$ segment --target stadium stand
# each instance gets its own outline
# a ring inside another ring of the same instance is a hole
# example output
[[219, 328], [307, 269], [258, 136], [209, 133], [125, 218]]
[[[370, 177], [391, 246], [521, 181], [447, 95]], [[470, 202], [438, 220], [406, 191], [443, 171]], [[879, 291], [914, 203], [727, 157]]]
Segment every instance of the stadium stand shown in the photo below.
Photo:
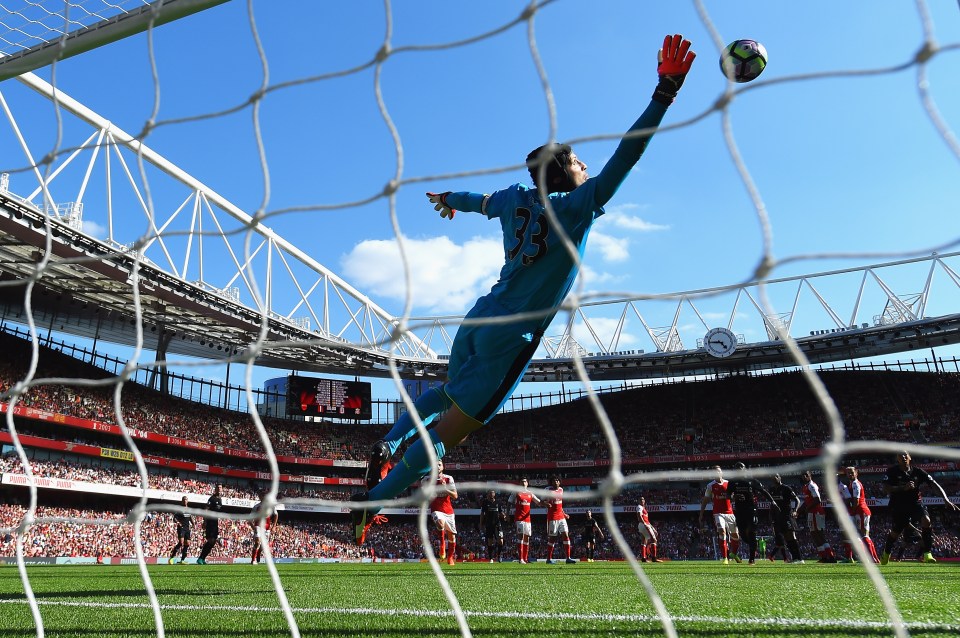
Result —
[[[628, 471], [676, 468], [705, 468], [734, 453], [754, 466], [813, 457], [827, 436], [827, 424], [801, 374], [788, 373], [657, 384], [600, 396], [620, 441]], [[132, 525], [125, 519], [142, 482], [116, 426], [111, 389], [86, 386], [39, 385], [21, 396], [15, 421], [35, 476], [66, 482], [70, 489], [39, 489], [38, 524], [29, 528], [24, 539], [29, 556], [97, 556], [100, 560], [133, 555]], [[247, 414], [173, 398], [130, 382], [123, 388], [123, 415], [148, 463], [148, 488], [174, 502], [182, 494], [193, 495], [192, 506], [201, 507], [218, 482], [232, 514], [247, 513], [269, 478], [260, 442]], [[502, 414], [447, 457], [447, 467], [459, 480], [516, 480], [520, 466], [533, 485], [544, 485], [551, 474], [559, 474], [570, 490], [587, 489], [606, 473], [607, 449], [592, 409], [582, 398], [559, 405]], [[848, 438], [956, 445], [960, 421], [960, 373], [872, 371], [822, 371], [821, 376], [842, 415]], [[323, 424], [270, 417], [263, 420], [281, 463], [280, 499], [346, 500], [360, 486], [366, 449], [384, 432], [384, 426]], [[340, 509], [317, 507], [311, 511], [285, 512], [272, 539], [275, 556], [353, 560], [365, 557], [417, 559], [424, 555], [412, 516], [400, 516], [376, 533], [368, 549], [356, 549]], [[694, 515], [703, 488], [699, 483], [660, 484], [625, 490], [614, 500], [622, 530], [634, 548], [638, 545], [633, 509], [641, 492], [651, 505], [652, 519], [661, 536], [661, 555], [676, 560], [712, 557], [713, 535], [698, 528]], [[14, 555], [13, 535], [22, 521], [25, 503], [24, 470], [4, 427], [0, 493], [0, 557]], [[43, 349], [36, 377], [107, 377], [107, 372], [51, 349]], [[146, 555], [163, 557], [175, 541], [170, 513], [150, 511], [141, 531]], [[23, 377], [28, 345], [23, 339], [0, 333], [0, 344], [10, 355], [0, 365], [0, 392], [5, 392]], [[222, 541], [211, 558], [247, 557], [252, 536], [249, 521], [222, 520]], [[960, 558], [960, 528], [935, 511], [935, 554]], [[881, 497], [881, 473], [889, 458], [857, 458], [869, 495]], [[459, 545], [466, 558], [482, 552], [483, 542], [475, 525], [466, 524]], [[943, 462], [934, 467], [949, 494], [960, 495], [960, 471]], [[478, 512], [478, 494], [464, 494], [457, 506], [467, 518]], [[609, 538], [598, 546], [598, 559], [621, 558]], [[577, 518], [585, 508], [599, 508], [600, 502], [576, 502], [571, 532], [578, 536]], [[54, 516], [109, 521], [108, 525], [43, 521]], [[886, 524], [883, 507], [875, 508], [875, 537]], [[535, 536], [531, 555], [543, 555], [542, 539]]]

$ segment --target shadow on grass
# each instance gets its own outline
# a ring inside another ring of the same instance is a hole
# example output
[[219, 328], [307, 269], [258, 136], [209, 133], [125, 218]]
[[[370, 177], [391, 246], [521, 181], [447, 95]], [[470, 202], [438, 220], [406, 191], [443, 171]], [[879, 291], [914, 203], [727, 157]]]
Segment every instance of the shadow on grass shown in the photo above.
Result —
[[[89, 598], [111, 598], [115, 597], [128, 598], [147, 598], [146, 589], [139, 589], [95, 590], [73, 591], [54, 591], [34, 592], [34, 597], [38, 600], [69, 600]], [[174, 597], [198, 597], [219, 596], [238, 593], [232, 590], [216, 589], [201, 591], [194, 589], [162, 588], [156, 588], [155, 593], [160, 598], [167, 596]], [[243, 590], [243, 595], [270, 594], [276, 593], [273, 588], [267, 589], [251, 589]], [[25, 596], [21, 593], [12, 593], [10, 594], [0, 594], [0, 601], [15, 600], [25, 600]], [[166, 603], [162, 599], [161, 606]]]

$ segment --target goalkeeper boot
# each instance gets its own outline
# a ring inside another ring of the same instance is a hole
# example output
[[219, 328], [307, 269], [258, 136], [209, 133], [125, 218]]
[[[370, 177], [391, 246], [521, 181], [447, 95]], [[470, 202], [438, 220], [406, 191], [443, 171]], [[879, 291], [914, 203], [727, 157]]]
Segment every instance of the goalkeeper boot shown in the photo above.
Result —
[[365, 480], [368, 491], [372, 490], [382, 479], [386, 472], [384, 470], [389, 470], [388, 463], [391, 456], [389, 446], [383, 440], [375, 442], [371, 449]]
[[886, 565], [889, 563], [890, 557], [890, 553], [885, 551], [886, 552], [883, 552], [881, 556], [880, 563], [882, 565]]
[[921, 562], [926, 563], [934, 563], [938, 560], [933, 556], [931, 552], [927, 552], [922, 555]]
[[736, 553], [732, 555], [732, 557], [735, 561], [735, 562], [739, 564], [742, 563], [742, 558]]

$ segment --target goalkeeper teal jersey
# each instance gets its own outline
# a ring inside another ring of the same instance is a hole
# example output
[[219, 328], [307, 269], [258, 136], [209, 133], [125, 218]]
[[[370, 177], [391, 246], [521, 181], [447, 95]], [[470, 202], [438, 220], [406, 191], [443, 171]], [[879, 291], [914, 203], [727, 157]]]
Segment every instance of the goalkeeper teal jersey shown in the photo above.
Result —
[[[505, 260], [498, 280], [489, 293], [506, 312], [554, 310], [560, 305], [574, 283], [592, 224], [604, 212], [603, 207], [596, 204], [595, 196], [596, 180], [589, 180], [571, 193], [556, 193], [548, 196], [554, 215], [549, 215], [536, 189], [518, 184], [492, 194], [483, 201], [482, 211], [488, 218], [499, 220], [502, 229]], [[568, 237], [576, 253], [576, 259], [563, 241], [563, 233]], [[554, 313], [549, 313], [541, 327], [546, 327]]]
[[[487, 196], [468, 192], [450, 193], [445, 200], [454, 209], [484, 213], [489, 219], [498, 219], [502, 227], [505, 261], [498, 280], [487, 296], [493, 307], [503, 308], [497, 315], [527, 311], [548, 311], [540, 328], [546, 328], [574, 283], [592, 224], [604, 211], [603, 206], [613, 195], [644, 151], [652, 133], [665, 114], [666, 106], [652, 101], [620, 144], [608, 163], [596, 177], [592, 177], [570, 193], [555, 193], [548, 196], [554, 215], [549, 216], [538, 191], [523, 184], [516, 184]], [[576, 260], [562, 240], [563, 232], [567, 235], [577, 255]], [[650, 132], [645, 136], [630, 134], [647, 128]]]
[[[454, 209], [481, 213], [500, 222], [503, 234], [504, 263], [497, 282], [488, 294], [480, 298], [466, 316], [468, 320], [503, 317], [519, 313], [542, 313], [538, 316], [501, 323], [461, 325], [452, 345], [445, 394], [464, 413], [485, 424], [495, 414], [520, 382], [542, 337], [574, 283], [592, 224], [604, 211], [603, 206], [608, 202], [644, 151], [652, 133], [665, 113], [667, 107], [653, 100], [621, 142], [613, 156], [596, 177], [589, 179], [571, 192], [550, 194], [548, 200], [554, 215], [549, 214], [537, 190], [519, 183], [489, 195], [465, 192], [449, 193], [445, 202]], [[571, 240], [572, 252], [563, 242], [563, 233]]]

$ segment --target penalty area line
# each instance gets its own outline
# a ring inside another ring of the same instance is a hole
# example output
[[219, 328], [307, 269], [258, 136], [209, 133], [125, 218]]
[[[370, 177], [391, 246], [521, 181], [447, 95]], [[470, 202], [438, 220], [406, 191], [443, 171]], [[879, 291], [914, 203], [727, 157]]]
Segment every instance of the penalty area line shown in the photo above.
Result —
[[[870, 621], [851, 619], [826, 619], [749, 617], [733, 618], [695, 615], [691, 616], [675, 615], [670, 618], [676, 623], [702, 623], [747, 626], [793, 626], [809, 628], [884, 629], [894, 626], [890, 621]], [[540, 620], [555, 620], [648, 623], [661, 621], [658, 616], [651, 614], [625, 614], [468, 611], [464, 610], [465, 617], [501, 619]], [[294, 614], [338, 614], [363, 616], [454, 617], [453, 611], [449, 610], [305, 607], [291, 609]], [[280, 607], [248, 606], [240, 605], [204, 605], [162, 604], [159, 608], [163, 611], [200, 611], [280, 613], [284, 610]], [[151, 605], [146, 603], [97, 602], [85, 601], [38, 601], [38, 606], [55, 606], [85, 608], [120, 609], [151, 609]], [[909, 629], [922, 629], [960, 633], [960, 624], [943, 623], [924, 621], [912, 621], [903, 623]], [[27, 605], [26, 599], [11, 600], [0, 600], [2, 604]]]

